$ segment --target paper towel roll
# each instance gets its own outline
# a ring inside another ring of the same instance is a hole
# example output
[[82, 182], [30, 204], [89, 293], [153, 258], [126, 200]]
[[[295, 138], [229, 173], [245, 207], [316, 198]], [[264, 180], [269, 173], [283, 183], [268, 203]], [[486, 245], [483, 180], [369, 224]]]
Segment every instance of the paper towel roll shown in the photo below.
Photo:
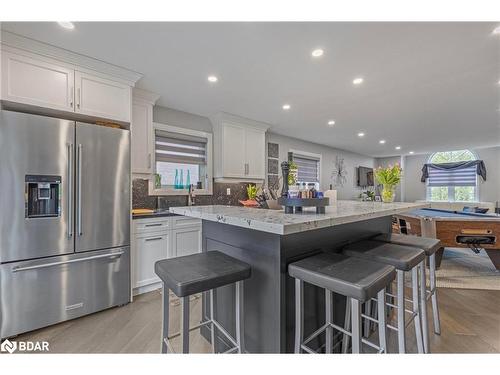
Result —
[[329, 199], [329, 205], [333, 205], [336, 204], [337, 200], [337, 191], [335, 190], [326, 190], [324, 193], [324, 197], [328, 197]]

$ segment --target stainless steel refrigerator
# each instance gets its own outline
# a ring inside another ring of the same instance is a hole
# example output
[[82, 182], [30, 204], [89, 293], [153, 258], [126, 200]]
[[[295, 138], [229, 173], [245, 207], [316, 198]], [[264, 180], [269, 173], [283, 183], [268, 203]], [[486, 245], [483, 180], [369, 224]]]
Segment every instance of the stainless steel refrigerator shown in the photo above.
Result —
[[0, 337], [4, 338], [129, 302], [130, 288], [130, 131], [47, 117], [1, 110], [0, 119]]

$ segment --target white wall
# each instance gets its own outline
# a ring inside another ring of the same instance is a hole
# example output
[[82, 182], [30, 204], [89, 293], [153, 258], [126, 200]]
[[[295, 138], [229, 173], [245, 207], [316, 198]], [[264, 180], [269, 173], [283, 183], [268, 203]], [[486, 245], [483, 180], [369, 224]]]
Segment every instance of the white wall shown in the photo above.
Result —
[[356, 199], [363, 189], [356, 186], [357, 176], [357, 166], [374, 167], [374, 158], [309, 142], [268, 132], [266, 136], [266, 147], [268, 142], [279, 143], [279, 158], [280, 162], [287, 160], [289, 150], [302, 151], [321, 155], [320, 178], [320, 190], [326, 190], [333, 182], [331, 178], [332, 173], [336, 156], [343, 157], [345, 166], [347, 171], [347, 182], [343, 187], [339, 186], [333, 188], [337, 190], [338, 199]]
[[[500, 201], [500, 146], [473, 150], [480, 159], [484, 161], [487, 171], [487, 180], [483, 182], [481, 178], [479, 178], [480, 183], [479, 188], [479, 199], [483, 202], [495, 202]], [[430, 154], [424, 154], [420, 155], [409, 155], [405, 157], [405, 166], [404, 170], [405, 186], [405, 197], [406, 201], [413, 201], [426, 198], [426, 188], [425, 183], [420, 182], [421, 174], [421, 170], [424, 164], [427, 163]]]
[[153, 121], [169, 125], [212, 133], [213, 132], [212, 125], [209, 119], [205, 117], [169, 108], [165, 107], [157, 106], [153, 106]]

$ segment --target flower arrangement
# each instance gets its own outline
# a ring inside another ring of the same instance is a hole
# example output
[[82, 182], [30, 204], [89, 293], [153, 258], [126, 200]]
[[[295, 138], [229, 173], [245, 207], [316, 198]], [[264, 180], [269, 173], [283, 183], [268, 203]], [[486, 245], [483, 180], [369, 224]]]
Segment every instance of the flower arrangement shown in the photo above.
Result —
[[398, 163], [394, 165], [390, 165], [386, 168], [380, 167], [376, 168], [374, 172], [375, 177], [377, 182], [383, 185], [382, 196], [382, 202], [393, 202], [395, 195], [395, 186], [401, 181], [402, 169]]

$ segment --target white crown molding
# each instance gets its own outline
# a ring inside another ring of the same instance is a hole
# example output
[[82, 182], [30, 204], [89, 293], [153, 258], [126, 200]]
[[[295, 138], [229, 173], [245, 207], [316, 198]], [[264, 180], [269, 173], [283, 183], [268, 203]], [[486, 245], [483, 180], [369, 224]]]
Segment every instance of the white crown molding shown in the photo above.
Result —
[[159, 98], [161, 96], [157, 94], [152, 92], [137, 88], [133, 87], [133, 98], [134, 100], [138, 100], [154, 105]]
[[272, 126], [267, 123], [257, 121], [228, 113], [224, 112], [219, 112], [214, 116], [210, 118], [210, 119], [214, 125], [218, 125], [222, 122], [226, 121], [227, 122], [231, 122], [252, 127], [266, 131]]
[[142, 74], [119, 66], [115, 65], [87, 56], [64, 49], [29, 38], [17, 34], [2, 30], [0, 43], [4, 46], [8, 46], [54, 59], [70, 64], [107, 74], [128, 82], [132, 87], [143, 76]]

